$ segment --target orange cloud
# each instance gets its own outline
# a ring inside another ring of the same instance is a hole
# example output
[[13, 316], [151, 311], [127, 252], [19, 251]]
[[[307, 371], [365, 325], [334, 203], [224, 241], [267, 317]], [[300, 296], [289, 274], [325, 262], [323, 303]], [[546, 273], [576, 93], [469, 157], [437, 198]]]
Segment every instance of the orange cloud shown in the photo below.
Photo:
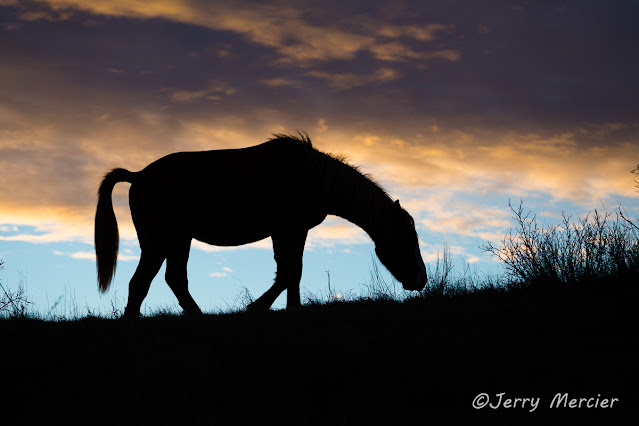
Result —
[[354, 134], [351, 138], [335, 140], [329, 145], [349, 153], [354, 162], [364, 164], [368, 169], [393, 181], [402, 187], [438, 188], [456, 191], [470, 191], [478, 193], [497, 190], [522, 195], [538, 192], [549, 194], [552, 198], [584, 203], [612, 195], [633, 196], [635, 190], [630, 173], [639, 158], [639, 147], [635, 144], [624, 142], [614, 143], [608, 136], [597, 143], [580, 141], [577, 134], [569, 132], [546, 136], [509, 132], [498, 135], [487, 133], [438, 129], [437, 134], [430, 137], [420, 136], [411, 141], [405, 139], [368, 133]]
[[404, 36], [411, 37], [421, 41], [432, 41], [436, 38], [436, 34], [442, 32], [450, 32], [455, 28], [454, 25], [430, 24], [425, 25], [408, 25], [404, 26], [386, 25], [382, 26], [378, 31], [378, 34], [390, 38], [398, 38]]
[[260, 3], [230, 2], [196, 2], [180, 0], [158, 0], [153, 2], [134, 0], [101, 1], [97, 0], [45, 0], [52, 11], [25, 11], [25, 19], [33, 20], [42, 19], [67, 19], [74, 9], [107, 16], [121, 16], [141, 19], [160, 18], [217, 30], [230, 31], [241, 34], [256, 44], [276, 48], [283, 60], [303, 64], [316, 61], [353, 59], [357, 52], [370, 51], [379, 58], [389, 61], [397, 61], [406, 58], [459, 60], [459, 52], [445, 50], [431, 53], [418, 53], [403, 45], [398, 39], [406, 36], [422, 43], [433, 41], [439, 32], [449, 32], [455, 28], [451, 25], [433, 24], [421, 26], [413, 25], [385, 25], [380, 22], [369, 22], [359, 32], [309, 23], [304, 17], [303, 9], [283, 4], [271, 5]]
[[371, 49], [376, 58], [386, 61], [402, 61], [410, 59], [430, 60], [433, 59], [442, 59], [454, 62], [461, 59], [461, 53], [455, 50], [417, 51], [398, 41], [391, 42], [377, 44], [371, 47]]
[[313, 229], [309, 233], [307, 243], [307, 247], [311, 248], [318, 247], [333, 247], [338, 244], [344, 244], [348, 245], [369, 243], [371, 240], [363, 230], [341, 218], [335, 217], [328, 217], [323, 224]]

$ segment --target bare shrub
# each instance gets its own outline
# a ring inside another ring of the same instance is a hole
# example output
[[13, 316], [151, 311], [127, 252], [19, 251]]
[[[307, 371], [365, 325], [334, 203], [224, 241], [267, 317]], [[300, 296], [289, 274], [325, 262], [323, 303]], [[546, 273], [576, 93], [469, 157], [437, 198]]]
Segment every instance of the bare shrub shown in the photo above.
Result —
[[[23, 317], [27, 316], [27, 312], [32, 302], [28, 300], [23, 283], [19, 284], [16, 290], [13, 290], [3, 285], [0, 280], [0, 316], [7, 317]], [[0, 271], [4, 266], [4, 262], [0, 259]]]
[[500, 246], [496, 246], [489, 242], [482, 247], [486, 251], [491, 253], [504, 263], [507, 271], [512, 278], [524, 284], [570, 284], [604, 280], [629, 281], [638, 276], [639, 260], [639, 229], [636, 224], [627, 218], [621, 209], [615, 212], [601, 212], [597, 210], [575, 220], [568, 214], [562, 213], [562, 224], [552, 226], [539, 224], [534, 214], [524, 210], [522, 202], [516, 209], [509, 203], [515, 225], [503, 239]]

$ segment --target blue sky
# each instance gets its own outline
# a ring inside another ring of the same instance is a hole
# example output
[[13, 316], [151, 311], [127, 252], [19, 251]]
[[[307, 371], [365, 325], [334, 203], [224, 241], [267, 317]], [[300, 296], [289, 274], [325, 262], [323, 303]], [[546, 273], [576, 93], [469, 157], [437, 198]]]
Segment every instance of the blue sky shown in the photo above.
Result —
[[[612, 210], [621, 203], [631, 217], [639, 217], [639, 204], [631, 170], [639, 163], [639, 109], [636, 71], [639, 66], [639, 8], [635, 2], [527, 1], [343, 2], [218, 2], [166, 0], [156, 2], [51, 0], [45, 1], [0, 0], [0, 257], [5, 263], [0, 279], [12, 288], [23, 280], [39, 311], [45, 311], [67, 293], [82, 308], [108, 310], [113, 296], [125, 304], [128, 283], [140, 254], [128, 211], [127, 184], [118, 184], [114, 194], [123, 247], [114, 283], [107, 296], [98, 296], [92, 242], [97, 187], [104, 173], [115, 166], [137, 171], [161, 156], [177, 151], [244, 147], [264, 142], [272, 133], [306, 131], [320, 150], [344, 154], [373, 176], [415, 217], [424, 259], [431, 264], [445, 244], [460, 262], [467, 261], [480, 271], [499, 272], [499, 265], [479, 248], [486, 241], [498, 242], [511, 225], [508, 201], [521, 201], [550, 224], [564, 211], [578, 216], [595, 208]], [[232, 305], [243, 287], [257, 297], [272, 283], [275, 267], [269, 240], [247, 247], [218, 250], [194, 243], [189, 264], [190, 289], [203, 310], [216, 310]], [[326, 291], [328, 270], [333, 288], [360, 293], [367, 278], [374, 246], [360, 229], [333, 217], [312, 232], [307, 245], [302, 286], [313, 292]], [[146, 302], [150, 308], [175, 304], [160, 272]]]

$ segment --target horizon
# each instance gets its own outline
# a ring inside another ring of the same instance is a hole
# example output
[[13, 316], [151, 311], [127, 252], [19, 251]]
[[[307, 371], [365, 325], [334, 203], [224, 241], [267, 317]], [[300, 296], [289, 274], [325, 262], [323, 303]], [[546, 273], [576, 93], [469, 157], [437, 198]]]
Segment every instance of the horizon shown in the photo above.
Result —
[[[274, 133], [308, 132], [317, 150], [343, 155], [375, 178], [414, 217], [424, 261], [431, 266], [446, 245], [460, 266], [467, 262], [480, 272], [499, 273], [502, 265], [479, 247], [489, 241], [497, 244], [513, 225], [508, 203], [520, 201], [547, 224], [557, 223], [563, 211], [576, 217], [595, 209], [613, 211], [622, 206], [630, 218], [639, 218], [639, 200], [632, 170], [639, 164], [639, 87], [636, 82], [639, 5], [631, 3], [557, 1], [532, 4], [525, 2], [437, 2], [419, 6], [408, 2], [327, 2], [216, 2], [168, 0], [149, 6], [146, 2], [101, 2], [69, 0], [30, 2], [0, 0], [0, 235], [1, 282], [11, 288], [24, 281], [29, 294], [41, 311], [72, 298], [82, 307], [108, 311], [112, 298], [124, 299], [140, 253], [128, 208], [128, 184], [120, 183], [112, 193], [120, 230], [120, 257], [111, 292], [100, 298], [96, 282], [93, 231], [97, 188], [104, 174], [116, 166], [135, 171], [171, 152], [249, 147], [266, 141]], [[246, 287], [256, 298], [270, 287], [276, 269], [269, 238], [245, 247], [221, 248], [193, 242], [189, 264], [190, 293], [204, 311], [229, 307]], [[308, 234], [301, 287], [311, 292], [326, 291], [328, 270], [333, 290], [361, 292], [369, 274], [374, 245], [362, 230], [340, 218], [331, 217]], [[145, 307], [168, 306], [178, 303], [164, 281], [164, 266], [153, 282]], [[282, 295], [273, 307], [283, 308]]]

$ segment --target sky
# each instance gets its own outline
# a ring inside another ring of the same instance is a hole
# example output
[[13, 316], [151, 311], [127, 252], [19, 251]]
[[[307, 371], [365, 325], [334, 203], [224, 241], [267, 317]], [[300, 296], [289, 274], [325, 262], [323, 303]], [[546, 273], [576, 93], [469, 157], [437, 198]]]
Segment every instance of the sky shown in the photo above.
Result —
[[[513, 224], [507, 202], [520, 202], [550, 224], [563, 212], [578, 216], [594, 209], [613, 210], [621, 204], [630, 217], [639, 217], [639, 199], [631, 171], [639, 162], [639, 3], [632, 1], [348, 1], [213, 2], [200, 0], [116, 1], [45, 0], [37, 1], [0, 0], [0, 258], [5, 262], [0, 281], [11, 288], [22, 282], [41, 313], [79, 308], [107, 312], [113, 304], [124, 307], [129, 280], [138, 262], [139, 248], [128, 210], [128, 183], [117, 185], [113, 196], [121, 234], [119, 264], [110, 293], [101, 297], [97, 290], [93, 238], [96, 192], [102, 176], [116, 166], [138, 171], [157, 158], [173, 152], [243, 147], [262, 143], [273, 133], [306, 131], [319, 150], [348, 155], [349, 160], [371, 174], [414, 216], [424, 259], [430, 267], [446, 245], [456, 259], [480, 271], [499, 272], [499, 263], [479, 247], [488, 241], [498, 243]], [[235, 305], [246, 287], [256, 298], [271, 285], [275, 270], [270, 239], [247, 246], [223, 249], [194, 242], [189, 263], [190, 290], [203, 310], [214, 311]], [[366, 233], [342, 219], [331, 217], [309, 234], [304, 260], [303, 291], [326, 293], [329, 274], [332, 289], [362, 294], [369, 276], [374, 248]], [[145, 307], [151, 309], [176, 305], [161, 272], [153, 282]], [[273, 307], [285, 307], [283, 297]]]

